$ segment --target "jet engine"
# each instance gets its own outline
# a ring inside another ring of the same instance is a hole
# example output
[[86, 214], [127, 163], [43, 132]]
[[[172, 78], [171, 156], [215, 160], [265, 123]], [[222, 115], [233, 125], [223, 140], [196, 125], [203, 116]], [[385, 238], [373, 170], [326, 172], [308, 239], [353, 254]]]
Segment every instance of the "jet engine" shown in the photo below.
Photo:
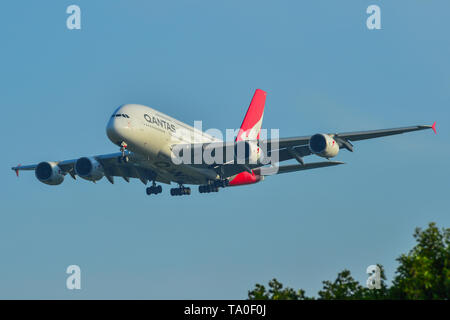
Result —
[[234, 152], [235, 158], [238, 164], [247, 164], [245, 163], [255, 164], [257, 163], [260, 157], [260, 149], [256, 143], [248, 141], [243, 140], [241, 141], [237, 141], [234, 146]]
[[312, 153], [325, 158], [331, 158], [336, 156], [339, 152], [339, 146], [337, 142], [329, 135], [325, 134], [314, 134], [310, 139], [309, 144], [309, 148]]
[[82, 178], [86, 180], [95, 182], [101, 179], [104, 175], [104, 171], [102, 165], [98, 161], [93, 158], [81, 157], [76, 161], [75, 166], [75, 173]]
[[58, 165], [54, 162], [40, 162], [35, 169], [35, 175], [38, 180], [43, 183], [50, 185], [57, 185], [61, 184], [64, 180], [64, 175], [62, 171]]

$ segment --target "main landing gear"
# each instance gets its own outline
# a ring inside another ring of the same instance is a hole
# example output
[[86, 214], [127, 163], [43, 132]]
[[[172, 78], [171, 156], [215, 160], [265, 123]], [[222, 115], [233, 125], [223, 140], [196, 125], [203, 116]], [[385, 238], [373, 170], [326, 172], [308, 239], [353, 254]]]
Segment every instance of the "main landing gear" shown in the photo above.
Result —
[[[224, 179], [220, 180], [212, 181], [206, 185], [199, 185], [199, 192], [202, 193], [218, 192], [219, 188], [223, 188], [229, 185], [229, 179]], [[185, 187], [181, 184], [179, 184], [179, 187], [170, 189], [171, 196], [191, 195], [191, 187]], [[162, 193], [162, 189], [161, 185], [156, 185], [155, 181], [153, 181], [153, 186], [146, 188], [147, 195]]]
[[153, 180], [153, 183], [151, 187], [147, 187], [146, 190], [147, 195], [156, 194], [154, 195], [161, 193], [162, 191], [162, 186], [160, 185], [157, 186], [155, 182]]
[[219, 191], [219, 187], [215, 187], [214, 185], [210, 184], [208, 185], [200, 185], [199, 188], [199, 192], [202, 193], [218, 192]]
[[170, 189], [170, 194], [173, 196], [190, 195], [191, 193], [191, 189], [188, 187], [184, 187], [184, 186], [180, 184], [179, 188], [174, 188]]
[[118, 157], [118, 162], [121, 163], [121, 162], [128, 163], [129, 159], [128, 154], [127, 156], [125, 152], [127, 148], [127, 144], [124, 142], [123, 142], [119, 145], [121, 146], [120, 150], [122, 154], [122, 155]]
[[219, 188], [223, 188], [228, 186], [229, 184], [229, 180], [227, 179], [223, 179], [221, 180], [217, 180], [213, 182], [206, 185], [200, 185], [199, 188], [199, 192], [202, 193], [218, 192], [219, 190]]

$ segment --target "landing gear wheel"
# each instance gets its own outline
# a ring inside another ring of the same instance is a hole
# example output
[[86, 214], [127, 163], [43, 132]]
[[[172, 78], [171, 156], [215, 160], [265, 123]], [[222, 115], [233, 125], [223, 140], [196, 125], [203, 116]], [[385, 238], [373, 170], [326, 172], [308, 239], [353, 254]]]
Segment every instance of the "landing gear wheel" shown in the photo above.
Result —
[[202, 193], [206, 193], [217, 192], [219, 191], [219, 187], [222, 186], [223, 181], [216, 181], [212, 184], [204, 185], [200, 185], [199, 188], [199, 192]]
[[154, 195], [161, 193], [162, 191], [162, 186], [160, 185], [156, 186], [155, 182], [152, 183], [154, 184], [150, 187], [147, 187], [146, 190], [147, 195], [156, 194]]
[[178, 195], [176, 196], [183, 195], [190, 195], [191, 193], [191, 189], [189, 187], [185, 187], [181, 186], [178, 188], [173, 188], [170, 190], [170, 194], [173, 196]]
[[[216, 180], [210, 185], [217, 188], [224, 188], [228, 186], [229, 184], [229, 180], [227, 179], [223, 179], [219, 180]], [[212, 191], [215, 192], [217, 191]]]

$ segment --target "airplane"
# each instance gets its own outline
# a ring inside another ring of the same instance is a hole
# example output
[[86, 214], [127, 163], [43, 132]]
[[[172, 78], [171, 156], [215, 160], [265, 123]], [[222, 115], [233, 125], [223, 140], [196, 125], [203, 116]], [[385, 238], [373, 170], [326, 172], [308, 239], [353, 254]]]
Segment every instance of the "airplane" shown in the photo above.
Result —
[[[162, 187], [159, 183], [169, 184], [174, 183], [179, 186], [170, 190], [171, 196], [190, 195], [192, 190], [184, 185], [198, 185], [200, 193], [218, 192], [222, 188], [253, 184], [262, 181], [266, 176], [340, 165], [344, 162], [328, 160], [337, 156], [340, 150], [354, 151], [352, 142], [421, 130], [432, 129], [436, 135], [436, 121], [431, 125], [419, 125], [389, 129], [336, 133], [319, 133], [307, 136], [271, 139], [260, 139], [260, 135], [266, 98], [266, 92], [260, 89], [256, 89], [240, 128], [234, 140], [226, 142], [186, 124], [152, 108], [138, 104], [125, 104], [118, 107], [110, 117], [106, 127], [106, 133], [109, 139], [120, 148], [119, 152], [61, 161], [44, 161], [37, 164], [12, 167], [18, 177], [21, 170], [34, 170], [36, 178], [41, 182], [48, 185], [60, 185], [68, 173], [74, 180], [78, 176], [86, 180], [95, 182], [105, 177], [112, 185], [115, 177], [122, 177], [127, 183], [132, 178], [140, 179], [145, 186], [151, 181], [151, 186], [146, 188], [146, 195], [162, 193]], [[209, 148], [223, 153], [233, 151], [231, 160], [208, 162], [201, 158], [196, 162], [179, 163], [174, 160], [174, 152], [178, 149], [179, 155], [188, 154], [195, 157], [195, 153]], [[304, 156], [316, 155], [329, 161], [305, 163]], [[296, 164], [279, 165], [279, 162], [295, 160]], [[271, 162], [261, 161], [277, 154]], [[239, 150], [244, 150], [239, 157]]]

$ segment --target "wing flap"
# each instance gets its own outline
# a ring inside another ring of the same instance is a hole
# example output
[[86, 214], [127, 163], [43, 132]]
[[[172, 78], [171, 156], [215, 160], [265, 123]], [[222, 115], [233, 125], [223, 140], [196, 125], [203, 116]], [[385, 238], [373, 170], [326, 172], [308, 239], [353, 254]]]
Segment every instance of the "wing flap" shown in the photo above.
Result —
[[327, 161], [324, 162], [307, 163], [303, 165], [299, 164], [288, 165], [280, 166], [276, 167], [276, 166], [260, 168], [255, 169], [255, 174], [260, 174], [264, 176], [268, 176], [278, 174], [300, 171], [313, 169], [320, 168], [345, 164], [344, 162], [332, 161]]

